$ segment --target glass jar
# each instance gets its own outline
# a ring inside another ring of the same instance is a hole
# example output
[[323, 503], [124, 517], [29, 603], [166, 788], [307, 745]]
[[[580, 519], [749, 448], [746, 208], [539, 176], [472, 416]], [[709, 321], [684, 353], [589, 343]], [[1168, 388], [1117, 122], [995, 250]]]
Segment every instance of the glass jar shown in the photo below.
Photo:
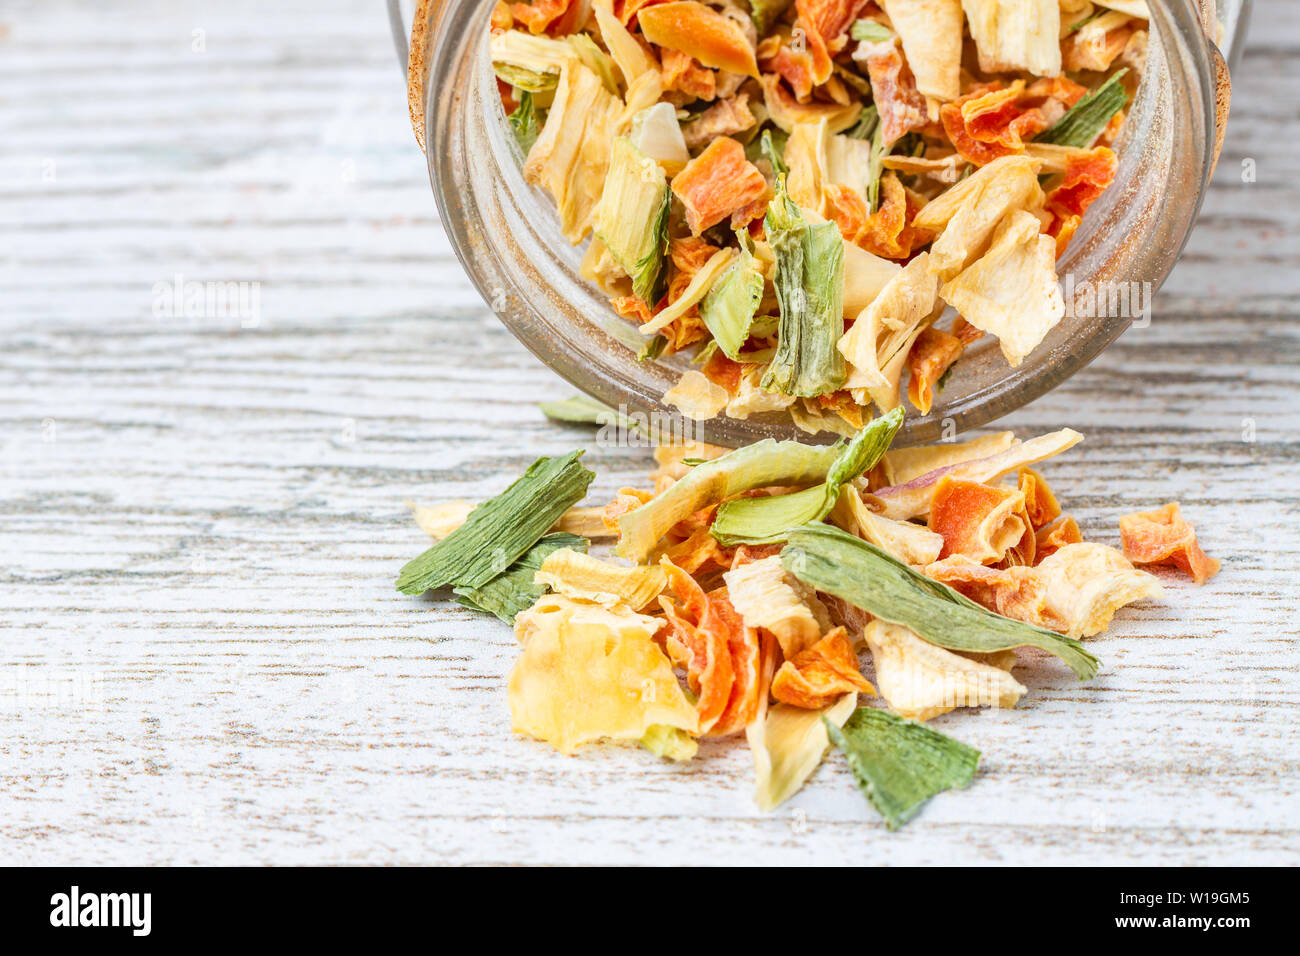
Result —
[[[411, 115], [416, 137], [425, 152], [442, 222], [470, 279], [508, 328], [540, 359], [582, 391], [610, 405], [645, 414], [674, 415], [660, 398], [688, 366], [687, 355], [639, 362], [636, 355], [645, 340], [634, 326], [614, 313], [604, 296], [578, 274], [582, 250], [563, 239], [551, 199], [522, 179], [520, 151], [506, 124], [486, 46], [493, 0], [389, 0], [398, 52], [407, 60]], [[1146, 299], [1167, 278], [1188, 239], [1222, 143], [1229, 97], [1228, 61], [1235, 60], [1243, 34], [1247, 0], [1150, 0], [1150, 45], [1142, 79], [1118, 147], [1119, 167], [1114, 184], [1094, 203], [1057, 267], [1066, 290], [1130, 290]], [[929, 415], [910, 414], [898, 441], [903, 444], [930, 442], [995, 420], [1049, 391], [1091, 361], [1132, 323], [1135, 309], [1092, 308], [1067, 300], [1067, 315], [1019, 367], [1009, 368], [992, 335], [967, 348]], [[810, 439], [782, 415], [738, 420], [720, 417], [699, 424], [693, 434], [715, 443], [735, 446], [767, 437]], [[409, 50], [404, 38], [407, 24], [412, 24]]]

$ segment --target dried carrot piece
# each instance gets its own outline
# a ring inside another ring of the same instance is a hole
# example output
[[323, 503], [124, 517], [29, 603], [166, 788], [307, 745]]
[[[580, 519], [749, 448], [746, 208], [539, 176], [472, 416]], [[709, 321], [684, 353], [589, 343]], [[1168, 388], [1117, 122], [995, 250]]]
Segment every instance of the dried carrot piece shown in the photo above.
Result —
[[1024, 93], [1024, 82], [1018, 79], [1008, 87], [992, 84], [978, 87], [958, 100], [944, 105], [939, 112], [945, 130], [954, 147], [966, 160], [982, 166], [1002, 156], [1023, 152], [1025, 141], [1047, 128], [1047, 119], [1039, 108], [1024, 106], [1020, 101]]
[[806, 34], [808, 49], [811, 55], [815, 81], [819, 86], [830, 78], [833, 69], [832, 58], [844, 49], [847, 41], [847, 32], [869, 0], [796, 0], [797, 24]]
[[1137, 564], [1172, 565], [1190, 574], [1197, 584], [1202, 584], [1219, 572], [1220, 562], [1206, 555], [1197, 542], [1193, 527], [1181, 516], [1179, 503], [1169, 502], [1156, 511], [1132, 514], [1121, 517], [1119, 522], [1125, 557]]
[[[574, 0], [535, 0], [529, 3], [516, 3], [511, 6], [510, 10], [515, 20], [525, 25], [531, 34], [540, 34], [548, 31], [560, 35], [566, 35], [575, 31], [580, 25], [577, 20], [583, 6]], [[498, 14], [494, 10], [494, 20]]]
[[728, 137], [719, 137], [695, 158], [672, 180], [672, 191], [685, 205], [687, 222], [692, 234], [697, 235], [766, 195], [767, 183], [757, 168], [745, 158], [744, 149], [739, 142]]
[[874, 213], [868, 213], [866, 203], [859, 192], [831, 184], [824, 187], [828, 217], [838, 224], [842, 237], [881, 258], [908, 259], [916, 248], [930, 241], [932, 234], [914, 226], [913, 221], [919, 206], [909, 195], [896, 174], [890, 170], [882, 177], [880, 185], [880, 208]]
[[908, 391], [909, 401], [923, 414], [928, 414], [933, 404], [934, 386], [957, 360], [964, 350], [964, 344], [957, 336], [930, 326], [922, 331], [913, 344], [908, 357], [910, 376]]
[[773, 679], [771, 686], [772, 696], [778, 701], [806, 709], [820, 709], [846, 693], [853, 692], [874, 693], [872, 685], [862, 676], [856, 653], [844, 627], [836, 627], [816, 643], [783, 663]]
[[1117, 168], [1117, 159], [1115, 153], [1107, 147], [1097, 147], [1080, 156], [1073, 156], [1068, 159], [1062, 183], [1048, 194], [1047, 201], [1050, 209], [1063, 211], [1067, 216], [1082, 216], [1087, 209], [1113, 182]]
[[664, 49], [662, 53], [661, 68], [661, 75], [663, 86], [666, 91], [678, 91], [699, 99], [710, 101], [716, 97], [716, 75], [714, 71], [701, 67], [690, 55], [674, 49]]
[[867, 71], [872, 93], [880, 117], [882, 141], [888, 146], [911, 130], [924, 128], [929, 122], [925, 98], [917, 89], [914, 77], [897, 47], [891, 43], [875, 43], [866, 59]]
[[1066, 516], [1049, 525], [1036, 531], [1035, 561], [1039, 562], [1069, 544], [1083, 543], [1083, 539], [1077, 523], [1072, 517]]
[[1023, 496], [1017, 491], [948, 476], [941, 479], [936, 489], [929, 518], [929, 529], [943, 536], [944, 542], [941, 559], [958, 554], [982, 563], [1001, 560], [1007, 550], [1021, 540], [1025, 529], [1017, 513], [1023, 505]]
[[687, 54], [707, 67], [750, 76], [759, 77], [754, 48], [738, 23], [694, 0], [678, 0], [674, 2], [645, 7], [638, 12], [638, 19], [643, 35], [652, 43]]

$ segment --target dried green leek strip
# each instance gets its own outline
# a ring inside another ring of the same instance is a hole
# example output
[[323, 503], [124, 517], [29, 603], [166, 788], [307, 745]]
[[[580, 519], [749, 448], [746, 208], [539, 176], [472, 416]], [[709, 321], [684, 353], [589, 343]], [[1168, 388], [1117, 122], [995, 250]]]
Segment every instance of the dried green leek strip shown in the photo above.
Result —
[[858, 19], [852, 26], [850, 30], [851, 39], [861, 42], [873, 43], [892, 40], [894, 36], [893, 31], [878, 22], [867, 19]]
[[533, 604], [546, 593], [547, 587], [535, 583], [534, 576], [550, 553], [566, 548], [586, 552], [590, 543], [587, 538], [558, 531], [544, 536], [530, 549], [503, 573], [478, 588], [457, 587], [452, 590], [462, 605], [496, 616], [507, 623], [513, 624], [516, 616]]
[[566, 399], [538, 403], [538, 407], [548, 419], [561, 422], [605, 425], [617, 423], [620, 416], [619, 411], [591, 396], [576, 394]]
[[527, 92], [543, 92], [556, 89], [559, 79], [559, 72], [533, 70], [504, 62], [493, 62], [493, 68], [497, 76], [510, 85]]
[[525, 90], [520, 93], [518, 108], [508, 116], [508, 121], [525, 156], [530, 152], [540, 133], [540, 128], [533, 99], [533, 94]]
[[784, 161], [784, 154], [789, 135], [778, 129], [764, 129], [759, 140], [759, 150], [762, 156], [768, 160], [773, 169], [774, 174], [779, 178], [788, 173], [788, 167]]
[[579, 449], [559, 458], [540, 458], [503, 493], [476, 506], [463, 525], [403, 567], [396, 582], [398, 590], [412, 595], [451, 585], [478, 589], [506, 570], [541, 539], [565, 511], [583, 498], [594, 474], [576, 461], [584, 453]]
[[978, 750], [918, 723], [880, 709], [858, 708], [841, 729], [823, 717], [829, 738], [845, 755], [858, 786], [875, 809], [882, 815], [889, 830], [894, 830], [913, 817], [932, 796], [947, 789], [963, 788], [969, 784], [977, 768], [980, 755]]
[[793, 4], [795, 0], [749, 0], [749, 12], [759, 38], [764, 37]]
[[618, 519], [620, 538], [616, 554], [643, 563], [670, 528], [702, 508], [756, 488], [772, 485], [810, 485], [823, 481], [839, 454], [840, 446], [811, 446], [798, 442], [766, 439], [694, 467], [688, 474], [650, 501]]
[[1127, 94], [1120, 83], [1121, 79], [1127, 72], [1127, 68], [1119, 70], [1095, 90], [1081, 99], [1072, 107], [1051, 127], [1036, 137], [1035, 142], [1069, 147], [1088, 148], [1111, 120], [1127, 102]]
[[843, 450], [821, 485], [790, 494], [757, 498], [742, 498], [726, 502], [719, 509], [710, 533], [726, 548], [742, 544], [765, 544], [784, 540], [787, 531], [824, 519], [834, 506], [843, 485], [872, 468], [889, 447], [903, 421], [904, 412], [901, 406], [866, 426]]
[[642, 362], [656, 360], [661, 356], [668, 343], [667, 339], [662, 335], [656, 335], [639, 349], [637, 356], [637, 361]]
[[777, 351], [760, 383], [764, 390], [801, 397], [817, 397], [840, 388], [846, 377], [845, 360], [836, 347], [843, 330], [844, 243], [835, 222], [810, 224], [788, 194], [783, 176], [778, 178], [776, 196], [769, 205], [764, 223], [776, 261], [775, 288], [780, 310]]
[[1096, 675], [1100, 663], [1075, 639], [988, 611], [956, 591], [909, 568], [880, 549], [837, 528], [821, 524], [811, 524], [790, 532], [781, 556], [784, 567], [805, 584], [842, 599], [886, 621], [908, 627], [923, 639], [950, 650], [984, 653], [1031, 645], [1053, 654], [1066, 663], [1080, 679], [1088, 679]]
[[739, 245], [738, 255], [711, 287], [699, 305], [700, 317], [712, 335], [717, 346], [730, 359], [739, 361], [741, 348], [749, 337], [754, 317], [763, 297], [764, 277], [751, 250], [748, 233], [742, 230], [737, 233]]

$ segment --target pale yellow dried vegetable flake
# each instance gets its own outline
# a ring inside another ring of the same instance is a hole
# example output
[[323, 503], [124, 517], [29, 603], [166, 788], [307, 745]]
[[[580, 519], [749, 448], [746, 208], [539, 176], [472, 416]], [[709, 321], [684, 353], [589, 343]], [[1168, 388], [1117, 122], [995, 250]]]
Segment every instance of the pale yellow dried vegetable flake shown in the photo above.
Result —
[[926, 641], [904, 626], [874, 620], [865, 628], [864, 637], [873, 657], [877, 689], [895, 712], [910, 719], [923, 721], [960, 707], [1013, 707], [1027, 690], [1004, 668], [955, 653]]
[[661, 567], [643, 565], [631, 566], [617, 565], [564, 547], [548, 555], [534, 576], [535, 582], [569, 598], [588, 601], [608, 607], [623, 605], [634, 610], [643, 609], [652, 604], [667, 585], [667, 575]]
[[829, 745], [829, 739], [822, 721], [823, 717], [836, 726], [842, 726], [857, 707], [857, 697], [856, 693], [846, 695], [828, 707], [819, 711], [778, 704], [769, 707], [764, 718], [747, 726], [746, 735], [755, 760], [756, 778], [755, 800], [762, 811], [768, 812], [787, 800], [799, 790], [821, 761]]
[[1017, 443], [1013, 431], [1001, 431], [959, 443], [946, 442], [934, 445], [891, 449], [880, 459], [887, 485], [900, 485], [940, 468], [987, 457], [1007, 450]]
[[679, 409], [686, 417], [696, 421], [705, 421], [716, 417], [729, 402], [731, 395], [726, 389], [710, 380], [700, 372], [693, 370], [687, 370], [676, 384], [664, 394], [662, 401]]
[[660, 621], [620, 608], [604, 608], [550, 594], [517, 618], [516, 632], [524, 646], [509, 679], [508, 694], [514, 731], [548, 742], [564, 754], [572, 753], [582, 744], [601, 739], [639, 740], [657, 724], [696, 734], [698, 726], [695, 710], [676, 679], [671, 663], [651, 637]]
[[[1045, 201], [1045, 195], [1038, 182], [1039, 160], [1025, 156], [1009, 156], [998, 160], [981, 170], [978, 180], [979, 188], [972, 191], [945, 224], [941, 233], [930, 248], [929, 270], [946, 283], [986, 253], [999, 226], [1013, 212], [1041, 209]], [[986, 170], [993, 170], [992, 175], [985, 175]]]
[[917, 256], [889, 281], [874, 301], [858, 316], [853, 326], [838, 342], [837, 347], [850, 366], [845, 386], [861, 406], [874, 400], [884, 412], [898, 406], [899, 383], [912, 344], [934, 314], [937, 279], [929, 272], [929, 255], [923, 252]]
[[1037, 346], [1064, 315], [1064, 302], [1055, 271], [1056, 245], [1052, 237], [1041, 233], [1041, 222], [1029, 212], [1014, 212], [998, 227], [989, 250], [978, 260], [942, 287], [939, 294], [973, 326], [998, 337], [1001, 350], [1010, 365], [1017, 366]]
[[901, 41], [907, 62], [915, 76], [917, 88], [922, 94], [944, 100], [956, 99], [961, 95], [960, 78], [963, 37], [963, 13], [960, 0], [881, 0], [882, 5]]
[[772, 556], [731, 569], [723, 575], [732, 605], [741, 616], [747, 627], [767, 629], [776, 637], [787, 660], [816, 643], [831, 626], [828, 612], [813, 590], [796, 579], [783, 568], [779, 556]]
[[850, 485], [844, 487], [830, 517], [832, 523], [880, 548], [901, 562], [913, 566], [925, 566], [937, 560], [943, 548], [943, 537], [922, 526], [906, 521], [899, 521], [875, 514], [866, 505], [859, 490]]
[[1039, 76], [1050, 77], [1060, 75], [1062, 67], [1059, 38], [1061, 22], [1059, 0], [963, 0], [962, 4], [972, 38], [978, 51], [980, 69], [987, 74], [1012, 70], [1024, 70]]
[[1163, 592], [1159, 580], [1149, 573], [1138, 570], [1117, 550], [1101, 544], [1086, 542], [1066, 545], [1047, 557], [1033, 570], [1041, 583], [1048, 626], [1076, 638], [1093, 636], [1106, 629], [1117, 609], [1140, 600], [1158, 597]]

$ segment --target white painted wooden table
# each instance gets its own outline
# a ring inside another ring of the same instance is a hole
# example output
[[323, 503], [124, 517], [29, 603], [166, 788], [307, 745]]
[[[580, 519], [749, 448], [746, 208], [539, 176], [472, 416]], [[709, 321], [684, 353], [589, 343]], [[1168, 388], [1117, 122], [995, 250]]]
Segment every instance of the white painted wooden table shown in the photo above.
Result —
[[[0, 863], [1130, 863], [1300, 863], [1300, 746], [1297, 723], [1300, 406], [1300, 187], [1300, 7], [1282, 0], [1259, 4], [1223, 159], [1199, 229], [1146, 330], [1133, 330], [1073, 381], [1006, 422], [1026, 432], [1075, 425], [1089, 440], [1047, 472], [1090, 538], [1116, 543], [1119, 513], [1179, 498], [1224, 572], [1202, 590], [1171, 578], [1167, 603], [1131, 609], [1095, 647], [1105, 671], [1086, 687], [1030, 669], [1030, 694], [1016, 711], [948, 714], [935, 725], [984, 750], [982, 771], [970, 791], [942, 796], [901, 833], [888, 835], [833, 758], [789, 806], [766, 818], [752, 807], [750, 758], [743, 745], [706, 744], [699, 761], [680, 769], [634, 749], [599, 748], [569, 760], [510, 733], [503, 681], [516, 651], [507, 628], [452, 605], [404, 598], [391, 588], [397, 567], [426, 545], [402, 503], [493, 494], [535, 457], [584, 444], [589, 432], [545, 423], [534, 403], [570, 393], [488, 315], [449, 254], [407, 116], [382, 4], [357, 0], [91, 3], [65, 0], [7, 0], [0, 20]], [[257, 320], [155, 315], [155, 300], [175, 280], [260, 282]], [[648, 454], [593, 447], [596, 500], [643, 480]], [[1257, 182], [1241, 183], [1244, 159], [1254, 160]]]

